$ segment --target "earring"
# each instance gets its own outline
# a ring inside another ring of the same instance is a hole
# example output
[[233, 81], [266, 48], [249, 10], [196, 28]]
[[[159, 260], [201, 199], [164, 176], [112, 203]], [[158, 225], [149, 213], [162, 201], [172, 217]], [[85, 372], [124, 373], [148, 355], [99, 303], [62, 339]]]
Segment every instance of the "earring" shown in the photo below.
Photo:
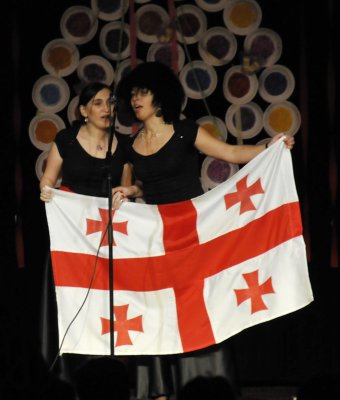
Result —
[[162, 117], [163, 116], [162, 109], [159, 107], [158, 107], [155, 114], [156, 117]]
[[88, 117], [85, 117], [84, 120], [86, 124], [88, 121]]

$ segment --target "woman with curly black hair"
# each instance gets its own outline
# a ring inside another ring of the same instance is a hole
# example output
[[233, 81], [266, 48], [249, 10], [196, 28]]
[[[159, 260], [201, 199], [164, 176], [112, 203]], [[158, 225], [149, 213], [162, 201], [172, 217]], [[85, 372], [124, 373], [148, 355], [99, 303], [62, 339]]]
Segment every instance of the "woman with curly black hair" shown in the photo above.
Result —
[[[190, 199], [203, 194], [200, 178], [200, 153], [225, 161], [238, 164], [244, 164], [266, 149], [267, 145], [231, 145], [211, 136], [205, 129], [190, 119], [180, 119], [185, 95], [180, 82], [170, 68], [160, 62], [147, 62], [136, 67], [119, 82], [116, 93], [120, 103], [132, 112], [137, 121], [142, 122], [142, 127], [127, 144], [126, 153], [136, 179], [140, 184], [127, 187], [122, 186], [112, 189], [115, 194], [115, 207], [119, 207], [119, 201], [126, 198], [142, 196], [147, 204], [160, 204], [173, 203]], [[204, 349], [179, 355], [145, 356], [136, 356], [134, 360], [137, 368], [137, 399], [168, 397], [177, 393], [186, 382], [198, 376], [224, 376], [236, 389], [234, 367], [229, 340], [220, 344]], [[285, 137], [286, 147], [292, 149], [294, 142], [294, 137]], [[270, 141], [269, 145], [284, 135], [280, 134]]]

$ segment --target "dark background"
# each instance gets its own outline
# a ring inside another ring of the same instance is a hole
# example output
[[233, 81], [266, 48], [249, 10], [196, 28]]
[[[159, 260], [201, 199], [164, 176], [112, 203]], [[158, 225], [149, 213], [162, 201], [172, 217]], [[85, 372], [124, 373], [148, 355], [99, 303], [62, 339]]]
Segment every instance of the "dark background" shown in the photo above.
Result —
[[[258, 0], [263, 14], [261, 25], [277, 32], [281, 37], [283, 45], [282, 55], [278, 63], [289, 67], [297, 80], [295, 90], [290, 99], [299, 109], [302, 117], [301, 127], [296, 136], [296, 144], [292, 152], [297, 188], [299, 194], [309, 261], [310, 274], [315, 300], [305, 308], [291, 314], [251, 328], [232, 338], [242, 384], [285, 385], [297, 384], [317, 372], [340, 370], [339, 335], [340, 284], [339, 273], [339, 173], [340, 137], [338, 117], [340, 113], [339, 96], [339, 40], [335, 29], [339, 15], [338, 1], [313, 2], [302, 0]], [[43, 203], [39, 201], [39, 186], [35, 171], [35, 163], [40, 151], [33, 146], [28, 136], [28, 126], [36, 111], [31, 96], [33, 84], [44, 72], [41, 62], [41, 50], [50, 40], [60, 37], [59, 21], [66, 8], [75, 5], [90, 5], [90, 1], [40, 0], [31, 2], [16, 0], [2, 9], [1, 100], [1, 131], [0, 160], [1, 193], [0, 206], [1, 262], [1, 333], [1, 350], [4, 360], [11, 365], [9, 369], [25, 374], [25, 368], [32, 373], [32, 362], [39, 358], [41, 344], [39, 315], [42, 301], [42, 284], [48, 245], [48, 234]], [[197, 118], [207, 113], [199, 101], [184, 111], [186, 116]], [[226, 99], [217, 95], [208, 101], [216, 114], [227, 108]], [[80, 46], [80, 54], [100, 54], [93, 44]], [[207, 14], [210, 25], [224, 25], [212, 13]], [[144, 45], [138, 45], [137, 56], [143, 59]]]

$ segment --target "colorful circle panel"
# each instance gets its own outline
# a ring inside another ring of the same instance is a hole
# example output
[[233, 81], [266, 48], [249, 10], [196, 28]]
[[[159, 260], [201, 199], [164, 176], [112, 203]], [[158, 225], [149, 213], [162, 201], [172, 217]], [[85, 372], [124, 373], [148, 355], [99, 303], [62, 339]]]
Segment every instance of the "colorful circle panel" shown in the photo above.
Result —
[[79, 79], [83, 82], [90, 82], [99, 81], [104, 83], [108, 85], [111, 85], [114, 79], [114, 71], [112, 66], [110, 62], [106, 58], [96, 55], [90, 55], [81, 59], [77, 68], [77, 72]]
[[201, 181], [204, 191], [207, 191], [217, 186], [228, 179], [233, 175], [239, 170], [239, 166], [235, 164], [230, 163], [220, 160], [218, 160], [208, 156], [203, 161], [201, 169]]
[[234, 57], [236, 53], [237, 49], [237, 41], [234, 35], [228, 29], [221, 27], [214, 27], [207, 30], [204, 36], [200, 39], [198, 48], [200, 56], [202, 57], [202, 59], [211, 65], [217, 66], [224, 65], [231, 61]]
[[254, 74], [251, 75], [244, 73], [241, 66], [235, 66], [228, 69], [224, 76], [223, 83], [223, 92], [225, 97], [230, 103], [239, 104], [244, 104], [250, 102], [255, 96], [257, 92], [258, 88], [258, 77]]
[[34, 103], [38, 110], [45, 112], [56, 113], [62, 110], [67, 104], [69, 100], [70, 94], [70, 90], [68, 85], [64, 79], [60, 78], [50, 75], [44, 75], [37, 80], [34, 85], [32, 91], [32, 99]]
[[48, 73], [59, 77], [63, 77], [69, 75], [74, 72], [78, 65], [79, 61], [79, 52], [77, 46], [71, 42], [61, 38], [58, 38], [51, 41], [45, 46], [42, 52], [42, 62], [43, 66]]
[[114, 60], [119, 60], [127, 58], [130, 54], [130, 35], [129, 26], [118, 21], [110, 22], [104, 25], [100, 32], [99, 42], [100, 48], [103, 54], [108, 58]]
[[198, 124], [208, 131], [209, 134], [214, 137], [220, 139], [218, 140], [226, 141], [227, 137], [227, 128], [225, 123], [219, 118], [215, 116], [211, 116], [207, 115], [202, 117], [195, 121], [198, 123]]
[[91, 0], [91, 7], [95, 15], [97, 15], [99, 19], [106, 21], [112, 21], [120, 19], [127, 11], [129, 6], [129, 2], [125, 0], [114, 0], [116, 1], [108, 0]]
[[159, 41], [159, 37], [164, 34], [166, 28], [169, 24], [169, 16], [166, 10], [159, 5], [151, 4], [147, 4], [142, 6], [137, 10], [136, 15], [137, 33], [137, 37], [142, 41], [148, 43], [154, 43]]
[[292, 103], [288, 101], [283, 102], [270, 104], [265, 111], [263, 115], [263, 120], [264, 128], [268, 134], [272, 137], [279, 133], [284, 133], [288, 135], [295, 135], [299, 129], [301, 125], [301, 116], [299, 111], [296, 106]]
[[258, 28], [261, 22], [262, 18], [262, 12], [260, 7], [255, 0], [231, 0], [227, 1], [223, 12], [223, 19], [226, 26], [230, 31], [238, 35], [246, 35]]
[[282, 42], [280, 36], [275, 32], [269, 29], [264, 28], [260, 28], [246, 36], [244, 43], [244, 48], [246, 53], [254, 60], [255, 60], [263, 67], [269, 66], [274, 64], [278, 61], [281, 56], [282, 52]]
[[248, 139], [255, 137], [259, 133], [263, 127], [263, 113], [261, 108], [257, 104], [253, 102], [248, 102], [250, 103], [240, 105], [232, 104], [227, 110], [225, 118], [226, 124], [229, 132], [235, 137], [239, 140]]
[[217, 83], [217, 74], [214, 68], [206, 63], [200, 60], [196, 60], [192, 62], [185, 65], [181, 71], [179, 77], [182, 84], [184, 88], [186, 95], [190, 98], [195, 99], [199, 99], [204, 98], [210, 95], [215, 90]]
[[98, 20], [91, 9], [89, 7], [81, 6], [71, 6], [65, 10], [61, 18], [60, 25], [60, 29], [63, 37], [67, 40], [77, 45], [86, 43], [90, 41], [95, 35], [97, 31], [98, 27]]
[[[147, 61], [157, 61], [163, 63], [171, 68], [173, 59], [173, 51], [172, 44], [168, 43], [154, 43], [150, 45], [147, 55]], [[176, 49], [178, 70], [182, 69], [185, 63], [185, 54], [183, 49], [180, 44], [177, 43], [177, 51]]]
[[206, 16], [202, 10], [197, 6], [185, 4], [177, 8], [177, 23], [176, 27], [177, 31], [177, 38], [180, 42], [188, 44], [192, 44], [197, 42], [205, 35], [207, 28], [207, 21]]
[[291, 71], [286, 67], [282, 65], [274, 65], [264, 69], [259, 78], [259, 93], [262, 98], [266, 101], [272, 103], [281, 102], [289, 98], [293, 92], [295, 87], [295, 80], [293, 75]]
[[41, 150], [45, 151], [50, 149], [52, 143], [58, 131], [65, 128], [65, 124], [62, 118], [55, 114], [51, 113], [40, 113], [31, 120], [29, 127], [29, 135], [30, 139], [34, 146]]

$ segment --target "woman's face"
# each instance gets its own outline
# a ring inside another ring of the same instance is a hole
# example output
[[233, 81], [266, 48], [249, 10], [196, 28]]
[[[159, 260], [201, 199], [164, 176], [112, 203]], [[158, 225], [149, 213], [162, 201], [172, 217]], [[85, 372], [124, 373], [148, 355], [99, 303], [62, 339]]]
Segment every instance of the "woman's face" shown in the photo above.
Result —
[[102, 129], [108, 128], [111, 124], [113, 117], [115, 106], [114, 102], [112, 100], [112, 95], [109, 89], [104, 88], [97, 93], [85, 106], [81, 106], [80, 110], [83, 116], [88, 118], [88, 122], [89, 122]]
[[136, 87], [131, 90], [131, 105], [136, 116], [140, 121], [144, 121], [149, 118], [155, 115], [156, 111], [155, 107], [153, 104], [153, 98], [154, 98], [153, 94], [149, 89], [145, 88], [138, 88]]

